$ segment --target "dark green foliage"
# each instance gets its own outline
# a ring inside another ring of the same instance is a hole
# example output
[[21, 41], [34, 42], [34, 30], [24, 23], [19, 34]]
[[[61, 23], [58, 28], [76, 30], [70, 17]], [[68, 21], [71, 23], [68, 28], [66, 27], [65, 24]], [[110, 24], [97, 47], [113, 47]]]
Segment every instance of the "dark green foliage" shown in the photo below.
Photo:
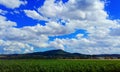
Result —
[[120, 72], [120, 60], [31, 60], [27, 59], [29, 60], [0, 60], [0, 72]]

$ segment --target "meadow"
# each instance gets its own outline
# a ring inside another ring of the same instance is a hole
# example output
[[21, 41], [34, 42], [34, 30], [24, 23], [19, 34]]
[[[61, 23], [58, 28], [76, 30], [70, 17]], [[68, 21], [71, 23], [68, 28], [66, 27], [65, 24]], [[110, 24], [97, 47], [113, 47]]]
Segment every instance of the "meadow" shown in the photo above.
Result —
[[27, 60], [0, 60], [0, 72], [120, 72], [120, 60], [41, 60], [27, 59], [29, 60], [25, 59]]

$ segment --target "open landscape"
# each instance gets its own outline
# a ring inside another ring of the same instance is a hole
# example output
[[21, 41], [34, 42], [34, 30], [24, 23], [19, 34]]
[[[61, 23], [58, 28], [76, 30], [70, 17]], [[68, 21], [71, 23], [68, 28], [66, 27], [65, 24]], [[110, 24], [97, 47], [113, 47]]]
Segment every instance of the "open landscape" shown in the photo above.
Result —
[[62, 60], [43, 60], [37, 59], [39, 60], [31, 59], [32, 60], [28, 59], [24, 60], [26, 59], [22, 60], [0, 60], [0, 72], [120, 72], [120, 60], [69, 60], [71, 59], [64, 60], [66, 59]]
[[49, 50], [51, 51], [39, 52], [30, 53], [22, 54], [13, 54], [1, 55], [0, 60], [1, 58], [0, 63], [0, 72], [120, 72], [120, 59], [119, 61], [120, 55], [115, 54], [113, 55], [114, 54], [108, 55], [109, 54], [103, 55], [88, 55], [77, 53], [71, 53], [61, 50]]
[[0, 0], [0, 72], [120, 72], [120, 0]]

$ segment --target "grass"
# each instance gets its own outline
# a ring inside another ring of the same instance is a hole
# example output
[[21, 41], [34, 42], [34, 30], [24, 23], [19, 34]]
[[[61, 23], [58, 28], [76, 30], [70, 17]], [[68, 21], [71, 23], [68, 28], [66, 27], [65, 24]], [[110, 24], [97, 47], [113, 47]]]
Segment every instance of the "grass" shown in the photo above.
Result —
[[33, 60], [35, 59], [31, 60], [27, 59], [29, 60], [0, 60], [0, 72], [120, 72], [120, 60]]

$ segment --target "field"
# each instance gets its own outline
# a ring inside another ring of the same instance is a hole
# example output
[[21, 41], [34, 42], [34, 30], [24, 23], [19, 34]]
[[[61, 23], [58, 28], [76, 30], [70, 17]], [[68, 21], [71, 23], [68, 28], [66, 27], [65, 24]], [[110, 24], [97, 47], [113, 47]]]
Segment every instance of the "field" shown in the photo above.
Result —
[[31, 60], [27, 59], [29, 60], [0, 60], [0, 72], [120, 72], [120, 60]]

